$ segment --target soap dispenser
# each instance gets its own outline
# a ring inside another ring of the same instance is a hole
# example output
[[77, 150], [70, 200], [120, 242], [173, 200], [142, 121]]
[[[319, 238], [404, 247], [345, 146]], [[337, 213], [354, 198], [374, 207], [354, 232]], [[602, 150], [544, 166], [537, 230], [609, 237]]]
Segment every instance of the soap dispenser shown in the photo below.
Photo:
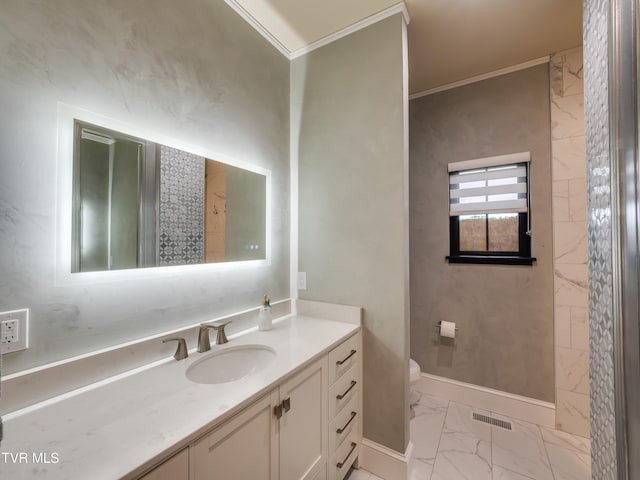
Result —
[[269, 297], [265, 294], [263, 298], [263, 303], [259, 310], [258, 323], [258, 329], [262, 331], [270, 330], [272, 327], [272, 315]]

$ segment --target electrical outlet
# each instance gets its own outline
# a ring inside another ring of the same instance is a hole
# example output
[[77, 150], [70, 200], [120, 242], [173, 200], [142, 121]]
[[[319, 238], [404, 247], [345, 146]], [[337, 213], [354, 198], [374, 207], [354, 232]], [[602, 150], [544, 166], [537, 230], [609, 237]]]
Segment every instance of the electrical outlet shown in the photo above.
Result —
[[9, 320], [3, 320], [0, 325], [0, 337], [2, 343], [13, 343], [17, 342], [19, 333], [18, 332], [18, 320], [14, 319]]
[[297, 277], [297, 284], [298, 290], [306, 290], [307, 288], [307, 277], [306, 272], [298, 272]]
[[28, 348], [28, 309], [3, 312], [0, 313], [0, 354], [9, 353], [26, 349]]

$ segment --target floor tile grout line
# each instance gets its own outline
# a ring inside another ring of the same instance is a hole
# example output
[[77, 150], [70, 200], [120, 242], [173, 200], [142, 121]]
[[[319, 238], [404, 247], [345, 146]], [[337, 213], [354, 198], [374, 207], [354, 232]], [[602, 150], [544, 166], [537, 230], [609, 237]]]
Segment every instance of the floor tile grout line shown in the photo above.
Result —
[[447, 405], [443, 420], [441, 429], [440, 430], [440, 434], [438, 438], [438, 444], [437, 446], [433, 464], [430, 475], [428, 480], [432, 479], [439, 451], [440, 444], [442, 439], [442, 437], [446, 423], [446, 421], [451, 403], [451, 401], [447, 399]]
[[518, 476], [531, 480], [536, 480], [535, 478], [530, 476], [514, 470], [510, 468], [505, 467], [500, 465], [496, 465], [499, 467], [503, 470], [509, 472], [510, 472]]
[[[494, 470], [493, 451], [494, 451], [493, 444], [493, 425], [491, 425], [490, 428], [490, 446], [491, 452], [490, 457], [491, 465], [490, 463], [491, 475], [491, 479], [493, 480], [494, 476]], [[491, 411], [490, 414], [491, 416]]]
[[533, 424], [537, 427], [540, 434], [543, 446], [548, 462], [552, 477], [553, 480], [556, 480], [556, 476], [554, 472], [553, 466], [548, 452], [547, 445], [542, 434], [542, 431], [540, 426], [536, 424]]

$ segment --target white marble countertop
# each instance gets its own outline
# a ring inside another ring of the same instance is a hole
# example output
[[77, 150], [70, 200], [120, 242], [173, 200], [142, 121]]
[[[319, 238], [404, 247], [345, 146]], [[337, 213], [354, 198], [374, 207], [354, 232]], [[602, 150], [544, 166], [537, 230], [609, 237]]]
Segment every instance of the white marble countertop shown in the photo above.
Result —
[[211, 351], [246, 344], [263, 344], [275, 349], [277, 356], [266, 368], [243, 379], [231, 383], [211, 385], [193, 383], [185, 377], [185, 371], [193, 362], [210, 353], [190, 353], [189, 359], [169, 362], [117, 380], [31, 412], [6, 421], [0, 455], [0, 479], [102, 479], [133, 478], [190, 443], [266, 393], [295, 371], [311, 362], [360, 329], [359, 325], [298, 315], [275, 322], [272, 331], [253, 331], [233, 339], [223, 347], [213, 346]]

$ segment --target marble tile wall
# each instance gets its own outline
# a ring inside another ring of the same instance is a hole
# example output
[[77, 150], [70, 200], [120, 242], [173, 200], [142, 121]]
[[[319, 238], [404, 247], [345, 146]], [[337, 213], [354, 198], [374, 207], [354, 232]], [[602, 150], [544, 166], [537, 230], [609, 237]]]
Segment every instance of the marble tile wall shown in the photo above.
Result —
[[556, 381], [556, 424], [558, 429], [585, 437], [589, 437], [589, 333], [588, 310], [587, 229], [586, 151], [585, 146], [583, 71], [582, 47], [555, 54], [551, 59], [550, 69], [551, 93], [552, 179], [554, 258], [555, 377]]

